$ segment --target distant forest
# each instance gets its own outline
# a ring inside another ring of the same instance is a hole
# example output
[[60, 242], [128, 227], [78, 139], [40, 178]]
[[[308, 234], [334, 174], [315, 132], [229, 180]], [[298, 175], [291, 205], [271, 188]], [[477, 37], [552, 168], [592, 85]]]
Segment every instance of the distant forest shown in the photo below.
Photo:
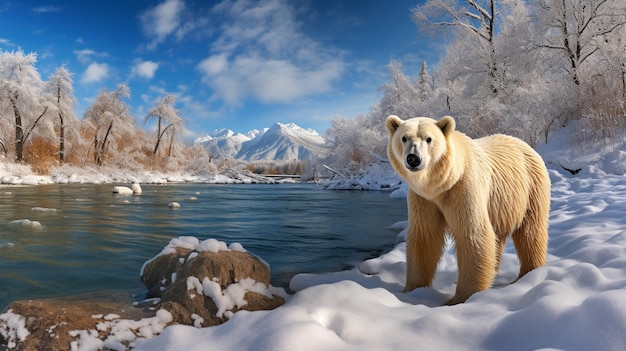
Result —
[[[332, 151], [328, 157], [319, 161], [343, 172], [358, 172], [375, 160], [384, 158], [387, 139], [383, 121], [389, 113], [403, 117], [452, 115], [457, 121], [458, 129], [473, 137], [496, 133], [504, 133], [520, 137], [532, 145], [547, 141], [555, 130], [571, 125], [577, 126], [573, 141], [609, 144], [623, 137], [626, 126], [626, 0], [427, 0], [423, 5], [412, 8], [411, 16], [422, 34], [442, 43], [443, 57], [430, 71], [427, 62], [411, 63], [408, 69], [399, 61], [393, 60], [388, 64], [390, 80], [380, 88], [381, 100], [365, 115], [334, 118], [326, 136]], [[215, 173], [222, 165], [233, 166], [233, 160], [216, 160], [199, 145], [187, 145], [181, 141], [182, 120], [175, 108], [175, 95], [167, 95], [158, 100], [143, 118], [154, 121], [157, 129], [150, 131], [143, 130], [130, 114], [127, 102], [131, 92], [126, 84], [120, 84], [112, 91], [104, 89], [80, 119], [74, 112], [75, 100], [71, 75], [63, 65], [45, 81], [36, 69], [37, 53], [0, 50], [0, 158], [30, 165], [41, 174], [66, 163], [78, 167], [113, 167], [132, 170], [152, 170], [194, 173]], [[314, 164], [310, 168], [321, 169]]]

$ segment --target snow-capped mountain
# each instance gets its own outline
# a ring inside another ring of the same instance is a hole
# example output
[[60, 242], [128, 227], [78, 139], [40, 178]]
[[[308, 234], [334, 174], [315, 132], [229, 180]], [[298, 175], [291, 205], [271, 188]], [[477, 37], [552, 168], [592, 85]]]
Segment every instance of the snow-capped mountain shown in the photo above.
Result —
[[237, 133], [227, 129], [217, 130], [209, 134], [205, 137], [196, 139], [196, 143], [200, 143], [217, 157], [229, 157], [240, 160], [251, 161], [285, 161], [306, 160], [318, 156], [324, 156], [328, 152], [324, 138], [315, 131], [310, 129], [304, 129], [292, 123], [287, 124], [278, 123], [261, 131], [255, 129], [245, 134]]
[[234, 157], [239, 151], [243, 143], [252, 139], [250, 135], [239, 134], [227, 129], [219, 129], [221, 130], [216, 130], [204, 137], [196, 139], [195, 143], [200, 143], [210, 152], [218, 158], [225, 157]]

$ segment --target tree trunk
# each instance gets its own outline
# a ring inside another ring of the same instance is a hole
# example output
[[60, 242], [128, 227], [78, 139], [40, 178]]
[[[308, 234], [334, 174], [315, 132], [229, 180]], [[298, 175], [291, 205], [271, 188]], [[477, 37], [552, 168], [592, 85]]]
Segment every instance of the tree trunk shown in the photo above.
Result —
[[160, 144], [161, 139], [159, 136], [157, 139], [157, 142], [153, 151], [153, 155], [157, 155], [156, 154], [158, 150], [158, 148]]
[[22, 124], [22, 120], [21, 115], [17, 106], [16, 99], [10, 98], [11, 101], [15, 118], [15, 152], [16, 162], [21, 163], [23, 156], [23, 146], [24, 132]]
[[5, 155], [5, 157], [6, 157], [8, 153], [7, 149], [5, 145], [2, 141], [1, 139], [0, 141], [0, 145], [4, 151]]
[[174, 135], [172, 133], [170, 140], [169, 149], [168, 147], [168, 152], [167, 156], [170, 157], [171, 157], [172, 146], [173, 142]]
[[64, 164], [65, 158], [65, 130], [64, 121], [62, 113], [59, 113], [60, 125], [60, 137], [59, 156], [59, 160], [60, 164]]
[[154, 149], [153, 154], [156, 155], [160, 142], [162, 136], [161, 135], [161, 117], [159, 116], [157, 116], [158, 120], [157, 125], [157, 139], [156, 144]]
[[59, 157], [60, 164], [64, 164], [65, 158], [65, 131], [64, 120], [63, 115], [61, 111], [61, 85], [59, 80], [57, 83], [57, 108], [59, 109], [60, 131]]
[[102, 142], [100, 151], [98, 155], [97, 164], [99, 166], [101, 166], [103, 161], [103, 157], [105, 150], [108, 138], [112, 129], [113, 123], [113, 121], [111, 121], [104, 138]]
[[94, 161], [97, 165], [99, 157], [98, 155], [99, 151], [98, 138], [98, 131], [97, 128], [94, 134]]
[[626, 113], [626, 65], [622, 65], [622, 90], [622, 108], [624, 113]]
[[490, 10], [491, 18], [488, 18], [489, 28], [488, 42], [489, 44], [489, 73], [491, 82], [490, 83], [490, 87], [493, 94], [497, 97], [498, 90], [497, 73], [496, 56], [494, 40], [495, 18], [496, 14], [495, 9], [495, 0], [491, 0], [490, 5]]

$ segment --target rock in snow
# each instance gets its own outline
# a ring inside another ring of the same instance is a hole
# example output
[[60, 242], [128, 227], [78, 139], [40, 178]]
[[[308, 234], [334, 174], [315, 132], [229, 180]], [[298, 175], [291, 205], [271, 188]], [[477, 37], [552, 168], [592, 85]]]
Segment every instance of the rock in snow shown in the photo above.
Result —
[[271, 287], [269, 267], [261, 260], [247, 252], [239, 244], [234, 244], [229, 247], [213, 238], [201, 242], [192, 237], [181, 237], [171, 241], [161, 254], [146, 263], [142, 269], [141, 278], [149, 292], [149, 297], [161, 297], [163, 307], [172, 313], [175, 322], [188, 325], [207, 326], [220, 324], [226, 321], [237, 310], [267, 310], [276, 308], [284, 303], [284, 298], [273, 293], [280, 293], [280, 291]]
[[120, 349], [117, 345], [132, 345], [137, 341], [158, 334], [172, 319], [164, 309], [157, 313], [133, 307], [128, 299], [108, 292], [102, 296], [86, 296], [56, 299], [17, 301], [12, 303], [4, 313], [0, 314], [0, 349], [4, 339], [9, 349], [26, 350], [79, 350]]

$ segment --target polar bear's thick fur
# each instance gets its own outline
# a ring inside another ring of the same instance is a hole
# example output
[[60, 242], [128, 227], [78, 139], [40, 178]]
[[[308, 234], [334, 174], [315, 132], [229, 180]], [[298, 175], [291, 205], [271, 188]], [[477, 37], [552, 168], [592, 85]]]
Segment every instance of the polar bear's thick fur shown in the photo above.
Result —
[[458, 283], [454, 297], [447, 304], [462, 303], [474, 293], [490, 288], [499, 266], [508, 235], [512, 237], [520, 263], [518, 279], [546, 262], [548, 237], [548, 221], [550, 201], [550, 179], [542, 158], [526, 143], [516, 138], [504, 135], [494, 135], [474, 140], [455, 129], [456, 125], [452, 117], [446, 116], [438, 121], [425, 117], [412, 118], [405, 121], [394, 115], [387, 117], [386, 124], [389, 133], [388, 156], [395, 170], [408, 183], [407, 277], [405, 291], [431, 285], [445, 245], [445, 234], [449, 234], [455, 242], [458, 265]]

